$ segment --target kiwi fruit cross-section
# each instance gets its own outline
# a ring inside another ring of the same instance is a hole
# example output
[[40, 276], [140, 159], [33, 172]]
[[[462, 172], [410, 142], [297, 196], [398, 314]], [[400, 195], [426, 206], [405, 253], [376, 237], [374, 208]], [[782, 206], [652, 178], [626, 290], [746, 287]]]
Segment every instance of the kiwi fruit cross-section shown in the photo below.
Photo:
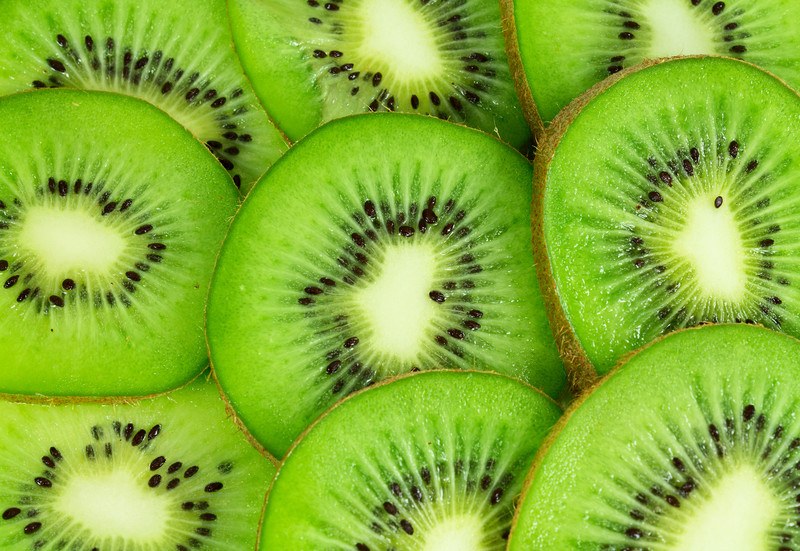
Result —
[[509, 551], [536, 550], [785, 551], [799, 548], [800, 542], [798, 503], [800, 452], [800, 423], [796, 414], [800, 405], [800, 340], [760, 327], [732, 324], [707, 326], [675, 332], [640, 351], [606, 378], [595, 390], [569, 409], [538, 453], [511, 531]]
[[583, 97], [559, 116], [542, 142], [535, 164], [535, 240], [543, 289], [548, 297], [555, 333], [560, 336], [560, 348], [579, 387], [596, 372], [604, 373], [624, 354], [666, 332], [706, 321], [756, 323], [795, 335], [800, 334], [798, 265], [800, 246], [800, 97], [776, 78], [745, 62], [722, 58], [686, 58], [660, 62], [617, 79]]
[[456, 371], [415, 373], [361, 392], [335, 406], [307, 431], [286, 457], [272, 485], [264, 513], [260, 549], [383, 551], [389, 549], [416, 551], [438, 551], [449, 549], [483, 551], [504, 550], [516, 499], [537, 448], [560, 415], [560, 409], [542, 393], [518, 381], [497, 374]]
[[203, 326], [205, 299], [214, 261], [238, 202], [238, 194], [224, 169], [184, 128], [145, 101], [110, 93], [48, 88], [0, 98], [0, 301], [0, 392], [69, 395], [141, 395], [173, 388], [190, 379], [207, 365]]
[[232, 405], [254, 436], [278, 458], [295, 438], [323, 409], [353, 391], [402, 372], [435, 368], [467, 368], [502, 372], [526, 381], [556, 396], [566, 379], [546, 317], [533, 266], [530, 229], [530, 163], [516, 151], [486, 134], [427, 116], [377, 113], [334, 120], [294, 146], [260, 181], [242, 205], [221, 252], [209, 295], [207, 331], [213, 369]]
[[287, 148], [283, 136], [273, 125], [260, 105], [233, 49], [225, 0], [159, 2], [155, 0], [1, 0], [0, 10], [3, 14], [0, 31], [4, 39], [0, 45], [0, 95], [33, 88], [62, 87], [110, 91], [136, 96], [154, 104], [180, 122], [204, 143], [230, 173], [235, 183], [245, 191]]
[[565, 2], [561, 0], [502, 0], [507, 39], [519, 47], [509, 49], [510, 62], [520, 76], [517, 82], [525, 113], [537, 134], [574, 98], [608, 76], [647, 60], [682, 55], [717, 54], [746, 60], [778, 75], [795, 87], [800, 86], [800, 3], [790, 0], [586, 0], [579, 2]]
[[0, 430], [4, 440], [0, 451], [0, 545], [4, 550], [134, 551], [243, 550], [255, 547], [262, 502], [276, 466], [255, 450], [229, 418], [215, 386], [203, 378], [180, 390], [156, 397], [128, 402], [89, 403], [65, 402], [46, 404], [0, 401]]
[[530, 133], [516, 95], [504, 46], [498, 0], [231, 0], [229, 4], [235, 43], [243, 64], [262, 102], [281, 128], [293, 139], [297, 140], [323, 122], [346, 115], [374, 111], [395, 111], [427, 114], [467, 124], [495, 134], [518, 149], [529, 143]]

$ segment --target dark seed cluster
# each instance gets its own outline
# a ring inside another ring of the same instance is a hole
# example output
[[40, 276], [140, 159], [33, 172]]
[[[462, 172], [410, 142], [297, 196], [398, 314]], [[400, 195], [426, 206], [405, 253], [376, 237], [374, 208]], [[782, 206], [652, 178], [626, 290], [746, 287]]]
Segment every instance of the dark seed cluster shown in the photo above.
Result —
[[[698, 13], [704, 11], [712, 17], [714, 26], [718, 31], [723, 43], [720, 53], [735, 57], [742, 58], [747, 51], [746, 40], [750, 38], [750, 33], [742, 30], [741, 25], [742, 10], [733, 10], [728, 8], [725, 2], [705, 0], [691, 0], [691, 6], [697, 9]], [[626, 65], [626, 58], [630, 57], [629, 65], [634, 65], [642, 60], [642, 56], [622, 55], [631, 49], [631, 43], [639, 39], [648, 40], [639, 34], [643, 27], [634, 15], [627, 11], [623, 10], [615, 13], [619, 18], [617, 24], [611, 28], [616, 34], [615, 38], [620, 41], [619, 48], [620, 52], [609, 57], [606, 67], [607, 74], [613, 74], [622, 70]]]
[[243, 95], [243, 90], [238, 88], [225, 92], [216, 88], [212, 78], [197, 71], [188, 71], [174, 58], [157, 49], [137, 48], [120, 44], [112, 37], [103, 38], [90, 35], [75, 37], [66, 32], [56, 34], [53, 55], [44, 60], [43, 77], [32, 81], [31, 86], [37, 88], [71, 86], [71, 75], [90, 71], [95, 79], [84, 79], [84, 82], [111, 82], [120, 79], [142, 90], [142, 95], [146, 96], [145, 92], [155, 94], [156, 98], [178, 95], [189, 109], [203, 108], [213, 112], [213, 118], [219, 130], [216, 138], [206, 140], [207, 147], [231, 174], [237, 186], [241, 185], [242, 177], [234, 162], [242, 147], [247, 147], [252, 140], [252, 135], [242, 128], [239, 119], [249, 109], [240, 101], [234, 101]]
[[[433, 466], [422, 466], [417, 473], [406, 473], [400, 480], [390, 480], [385, 486], [383, 498], [371, 508], [372, 516], [367, 521], [372, 532], [384, 540], [388, 538], [400, 548], [407, 546], [410, 538], [419, 537], [418, 523], [431, 523], [429, 519], [437, 517], [437, 507], [444, 511], [444, 503], [474, 499], [490, 509], [502, 504], [507, 505], [509, 489], [514, 479], [513, 473], [498, 471], [495, 459], [490, 459], [484, 464], [479, 464], [474, 460], [465, 464], [464, 460], [455, 460], [451, 468], [456, 480], [450, 478], [451, 464], [441, 462]], [[505, 547], [505, 541], [508, 537], [511, 517], [510, 511], [503, 519], [496, 537], [498, 547]], [[357, 551], [374, 551], [378, 548], [360, 540], [354, 547]]]
[[[348, 236], [336, 261], [336, 271], [321, 276], [305, 285], [300, 293], [298, 304], [309, 309], [309, 314], [315, 314], [319, 308], [333, 308], [333, 297], [349, 288], [361, 285], [375, 275], [379, 269], [373, 259], [377, 250], [397, 242], [415, 239], [457, 239], [466, 241], [462, 250], [469, 250], [473, 227], [465, 222], [466, 211], [458, 208], [454, 199], [448, 199], [441, 205], [437, 196], [431, 196], [421, 205], [413, 203], [406, 208], [393, 209], [389, 202], [367, 199], [352, 216], [352, 225], [344, 228], [343, 235]], [[473, 254], [466, 252], [455, 259], [456, 271], [461, 277], [441, 282], [441, 287], [428, 291], [430, 301], [442, 306], [455, 324], [433, 337], [434, 343], [461, 358], [465, 354], [459, 342], [469, 341], [469, 333], [480, 330], [484, 311], [464, 304], [477, 284], [472, 277], [483, 271], [483, 266]], [[347, 312], [335, 314], [334, 325], [341, 338], [340, 344], [326, 352], [323, 362], [325, 376], [331, 380], [331, 392], [335, 394], [369, 385], [376, 380], [376, 372], [380, 366], [367, 366], [359, 355], [359, 336], [352, 331]]]
[[[674, 199], [677, 205], [684, 199], [684, 189], [692, 189], [694, 179], [704, 177], [709, 165], [703, 161], [702, 147], [692, 147], [676, 151], [675, 156], [663, 163], [650, 156], [648, 160], [649, 170], [645, 175], [645, 186], [634, 207], [637, 216], [659, 226], [662, 209]], [[704, 321], [730, 321], [740, 323], [764, 323], [780, 329], [783, 322], [780, 307], [783, 301], [777, 294], [769, 294], [756, 304], [752, 313], [728, 320], [721, 320], [715, 313], [705, 318], [683, 306], [676, 308], [664, 306], [655, 313], [665, 330], [669, 330], [696, 325]], [[622, 249], [629, 258], [633, 269], [642, 271], [652, 280], [655, 290], [671, 296], [679, 292], [684, 283], [674, 273], [668, 260], [653, 252], [645, 237], [635, 229], [622, 245]], [[769, 196], [764, 196], [750, 207], [741, 209], [738, 215], [754, 220], [758, 231], [748, 244], [750, 249], [759, 252], [758, 269], [755, 274], [760, 280], [777, 282], [779, 286], [790, 286], [789, 280], [782, 276], [774, 276], [775, 263], [772, 259], [776, 245], [776, 236], [780, 231], [780, 225], [768, 222], [761, 217], [761, 211], [770, 204]], [[732, 164], [741, 168], [736, 186], [742, 188], [753, 185], [751, 181], [759, 165], [758, 159], [752, 156], [743, 156], [741, 146], [737, 140], [731, 140], [716, 148], [725, 152], [720, 155], [713, 155], [711, 164]], [[718, 209], [734, 199], [718, 195], [713, 201], [713, 206]]]
[[[129, 308], [133, 303], [131, 297], [153, 264], [161, 264], [167, 247], [151, 223], [139, 224], [131, 234], [141, 239], [141, 250], [139, 259], [123, 269], [124, 277], [106, 290], [93, 289], [91, 295], [85, 286], [81, 284], [79, 274], [65, 274], [58, 288], [50, 288], [36, 272], [34, 259], [12, 258], [10, 249], [3, 248], [1, 243], [11, 241], [3, 236], [3, 232], [14, 231], [23, 218], [26, 206], [21, 199], [15, 197], [11, 202], [0, 199], [0, 279], [3, 289], [16, 294], [15, 300], [19, 303], [28, 303], [37, 311], [45, 314], [72, 304], [92, 304], [95, 308], [114, 307], [120, 304]], [[134, 199], [129, 197], [116, 197], [108, 190], [105, 182], [85, 182], [80, 179], [71, 182], [51, 176], [46, 183], [37, 189], [38, 196], [47, 196], [52, 200], [65, 202], [77, 197], [85, 198], [93, 202], [94, 215], [99, 219], [118, 217], [129, 219], [134, 216]]]
[[[134, 448], [144, 457], [153, 453], [154, 442], [162, 431], [162, 426], [157, 424], [147, 428], [117, 421], [105, 426], [97, 425], [90, 428], [91, 439], [78, 454], [66, 454], [53, 445], [40, 459], [45, 469], [32, 479], [33, 485], [24, 491], [17, 504], [5, 508], [0, 516], [5, 521], [19, 524], [23, 534], [37, 537], [31, 549], [39, 549], [50, 543], [57, 549], [66, 549], [67, 541], [59, 538], [70, 536], [56, 530], [47, 532], [48, 517], [46, 507], [47, 493], [60, 484], [64, 485], [74, 466], [65, 470], [62, 465], [81, 462], [89, 466], [98, 461], [111, 461], [115, 455], [125, 452], [124, 447]], [[178, 551], [187, 551], [205, 546], [204, 539], [212, 536], [212, 523], [218, 519], [213, 507], [213, 496], [225, 488], [223, 483], [211, 476], [201, 490], [192, 490], [191, 500], [182, 501], [180, 510], [197, 518], [197, 524], [192, 533], [183, 536], [183, 541], [172, 548]], [[173, 491], [183, 483], [201, 473], [198, 465], [184, 465], [180, 460], [168, 460], [164, 455], [159, 455], [148, 463], [151, 474], [147, 481], [147, 487], [152, 490]], [[232, 462], [221, 462], [217, 469], [223, 475], [229, 474], [233, 468]]]
[[[713, 467], [712, 463], [740, 462], [743, 453], [750, 457], [757, 471], [765, 473], [765, 484], [768, 479], [782, 487], [775, 493], [787, 499], [785, 510], [791, 517], [780, 523], [783, 528], [771, 534], [776, 550], [787, 551], [800, 549], [800, 513], [794, 501], [800, 501], [800, 435], [791, 435], [781, 423], [770, 422], [766, 411], [760, 412], [754, 404], [746, 404], [737, 411], [731, 411], [722, 419], [708, 418], [703, 432], [697, 435], [696, 449], [688, 446], [677, 452], [672, 446], [665, 447], [664, 452], [669, 464], [662, 472], [653, 466], [652, 472], [640, 473], [639, 482], [631, 482], [631, 506], [617, 502], [612, 506], [625, 509], [630, 521], [627, 525], [617, 525], [615, 530], [631, 543], [622, 549], [650, 550], [664, 541], [660, 526], [665, 519], [692, 504], [703, 479], [707, 485], [713, 485], [717, 476], [724, 476], [726, 469]], [[643, 461], [642, 465], [655, 465], [661, 462]], [[651, 480], [649, 487], [642, 486], [641, 480]]]
[[[366, 111], [394, 111], [399, 108], [413, 111], [424, 110], [443, 119], [465, 120], [469, 106], [482, 107], [482, 96], [492, 90], [492, 81], [497, 78], [494, 59], [491, 53], [460, 45], [468, 38], [483, 38], [483, 32], [470, 29], [466, 23], [467, 13], [454, 8], [442, 16], [433, 17], [436, 26], [442, 34], [442, 40], [454, 42], [453, 48], [461, 63], [457, 66], [461, 79], [444, 89], [432, 85], [399, 98], [386, 84], [385, 69], [367, 66], [351, 52], [345, 52], [341, 48], [326, 50], [316, 48], [310, 51], [310, 56], [329, 77], [348, 81], [341, 86], [349, 88], [349, 96], [361, 99]], [[340, 13], [344, 0], [332, 0], [326, 3], [316, 0], [307, 0], [307, 4], [313, 14], [307, 20], [315, 26], [329, 27], [334, 37], [346, 33], [346, 14]], [[419, 0], [419, 9], [426, 11], [429, 0]]]

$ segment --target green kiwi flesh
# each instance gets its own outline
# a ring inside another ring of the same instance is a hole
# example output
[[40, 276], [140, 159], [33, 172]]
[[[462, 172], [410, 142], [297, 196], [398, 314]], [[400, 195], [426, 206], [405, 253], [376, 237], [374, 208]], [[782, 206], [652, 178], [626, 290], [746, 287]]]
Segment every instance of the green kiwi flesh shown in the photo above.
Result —
[[535, 210], [542, 225], [535, 233], [537, 252], [542, 255], [544, 289], [555, 300], [551, 310], [565, 356], [590, 365], [599, 373], [607, 372], [621, 356], [664, 333], [706, 321], [756, 323], [797, 336], [800, 332], [797, 266], [800, 259], [800, 147], [800, 98], [779, 80], [745, 62], [721, 58], [685, 58], [662, 62], [631, 73], [601, 90], [595, 91], [555, 120], [559, 130], [544, 138], [536, 164]]
[[73, 395], [141, 395], [177, 387], [198, 373], [207, 363], [203, 326], [205, 298], [215, 258], [238, 202], [238, 194], [224, 169], [183, 127], [146, 102], [117, 94], [48, 88], [0, 98], [0, 296], [0, 392], [13, 393]]
[[676, 332], [643, 349], [609, 375], [592, 393], [570, 409], [536, 458], [510, 537], [509, 551], [643, 549], [651, 550], [756, 551], [795, 549], [800, 538], [797, 507], [800, 430], [797, 413], [800, 402], [800, 340], [759, 327], [732, 324], [694, 328]]
[[95, 403], [59, 402], [48, 404], [0, 401], [0, 432], [4, 436], [0, 458], [0, 547], [10, 550], [186, 551], [193, 549], [241, 551], [255, 546], [258, 520], [269, 483], [276, 470], [274, 464], [251, 447], [240, 430], [231, 422], [214, 383], [199, 379], [187, 387], [165, 395], [128, 402]]
[[408, 371], [443, 367], [488, 370], [509, 374], [557, 395], [565, 380], [536, 280], [530, 238], [530, 163], [516, 151], [486, 134], [427, 116], [379, 112], [332, 121], [297, 144], [264, 176], [241, 206], [221, 252], [209, 295], [207, 330], [211, 361], [220, 385], [250, 432], [278, 458], [305, 427], [338, 399], [373, 382]]
[[296, 443], [284, 461], [272, 485], [263, 517], [260, 549], [284, 549], [303, 550], [334, 549], [372, 551], [388, 549], [421, 550], [468, 549], [477, 551], [504, 550], [515, 501], [536, 449], [561, 413], [552, 401], [533, 388], [503, 376], [488, 373], [440, 371], [413, 374], [364, 391], [345, 400], [327, 413]]
[[33, 88], [62, 87], [110, 91], [131, 95], [153, 103], [179, 121], [209, 148], [230, 173], [235, 183], [245, 191], [287, 148], [284, 138], [272, 124], [254, 94], [233, 49], [224, 0], [205, 0], [201, 2], [174, 0], [163, 2], [147, 0], [3, 0], [0, 33], [4, 38], [0, 47], [0, 94], [6, 94]]
[[235, 43], [243, 64], [262, 102], [280, 127], [293, 139], [298, 139], [322, 123], [345, 115], [373, 111], [395, 111], [428, 114], [473, 126], [498, 135], [503, 140], [518, 148], [527, 144], [530, 136], [514, 87], [504, 46], [498, 0], [230, 0], [229, 5]]
[[574, 98], [608, 76], [647, 60], [678, 55], [713, 54], [735, 57], [756, 64], [781, 77], [797, 88], [800, 82], [800, 4], [793, 0], [777, 0], [762, 2], [739, 0], [589, 0], [578, 2], [564, 2], [560, 0], [514, 0], [507, 13], [514, 19], [521, 63], [539, 118], [546, 124]]

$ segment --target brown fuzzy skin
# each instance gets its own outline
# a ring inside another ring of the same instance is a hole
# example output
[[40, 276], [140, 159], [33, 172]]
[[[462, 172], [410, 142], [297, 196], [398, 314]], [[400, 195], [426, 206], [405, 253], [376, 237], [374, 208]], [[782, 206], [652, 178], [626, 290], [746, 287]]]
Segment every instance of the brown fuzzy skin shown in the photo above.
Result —
[[554, 333], [559, 351], [567, 371], [568, 383], [572, 391], [579, 396], [593, 387], [596, 383], [599, 375], [586, 354], [563, 308], [556, 288], [543, 231], [544, 197], [550, 165], [558, 145], [571, 124], [591, 101], [628, 75], [655, 65], [684, 57], [678, 56], [647, 61], [619, 72], [598, 83], [567, 105], [555, 118], [542, 136], [534, 162], [534, 174], [531, 224], [532, 222], [532, 240], [537, 273], [544, 298], [549, 320]]
[[0, 401], [24, 404], [53, 406], [85, 404], [114, 405], [131, 405], [146, 400], [154, 398], [161, 397], [184, 388], [203, 375], [205, 368], [202, 372], [194, 376], [188, 381], [174, 388], [152, 394], [136, 396], [59, 396], [38, 394], [32, 395], [22, 394], [0, 393]]
[[716, 324], [704, 322], [695, 327], [680, 329], [660, 336], [636, 350], [630, 352], [622, 357], [609, 372], [601, 377], [596, 376], [591, 384], [584, 388], [583, 392], [575, 398], [551, 430], [537, 451], [529, 471], [524, 482], [519, 502], [517, 504], [511, 526], [509, 538], [511, 542], [517, 525], [520, 509], [519, 505], [527, 494], [542, 462], [552, 444], [558, 437], [563, 428], [569, 421], [573, 413], [592, 395], [599, 389], [633, 358], [673, 334], [696, 331], [707, 325], [736, 325], [734, 324]]
[[527, 122], [532, 131], [535, 142], [540, 139], [545, 129], [532, 95], [520, 54], [514, 12], [514, 0], [500, 0], [501, 20], [506, 52], [512, 77], [517, 95]]
[[[206, 368], [200, 373], [178, 387], [162, 392], [140, 396], [55, 396], [8, 394], [0, 393], [0, 401], [4, 401], [23, 404], [54, 406], [86, 404], [111, 405], [132, 405], [152, 399], [169, 395], [190, 385], [203, 376], [208, 380], [213, 377], [212, 369]], [[238, 418], [214, 378], [218, 390], [223, 401], [228, 418], [242, 433], [247, 440], [257, 451], [274, 465], [279, 467], [279, 461], [262, 447], [250, 434]]]
[[[772, 76], [791, 89], [789, 85], [773, 74], [751, 63], [726, 56], [712, 56], [693, 55], [689, 56], [676, 56], [645, 61], [635, 66], [627, 68], [598, 83], [567, 105], [555, 118], [542, 136], [534, 162], [534, 183], [531, 220], [532, 226], [532, 240], [537, 273], [544, 298], [550, 323], [554, 333], [559, 351], [567, 371], [568, 384], [573, 393], [578, 396], [590, 391], [597, 383], [599, 375], [586, 354], [561, 304], [553, 276], [543, 232], [544, 196], [550, 164], [560, 141], [572, 123], [588, 103], [628, 75], [658, 64], [680, 59], [714, 57], [728, 59], [754, 67]], [[626, 360], [631, 354], [622, 357]]]

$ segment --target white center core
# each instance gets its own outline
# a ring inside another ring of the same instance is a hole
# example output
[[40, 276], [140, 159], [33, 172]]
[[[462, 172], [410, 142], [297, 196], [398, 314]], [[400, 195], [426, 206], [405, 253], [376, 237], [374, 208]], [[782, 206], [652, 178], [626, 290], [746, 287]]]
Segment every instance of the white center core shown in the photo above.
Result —
[[744, 249], [740, 233], [730, 209], [724, 202], [718, 209], [715, 205], [716, 197], [704, 195], [696, 198], [690, 203], [685, 228], [674, 244], [675, 253], [689, 262], [700, 288], [705, 295], [722, 299], [736, 300], [741, 298], [746, 284]]
[[121, 541], [136, 542], [159, 541], [165, 534], [169, 520], [168, 507], [169, 501], [146, 487], [142, 482], [136, 483], [134, 474], [123, 469], [116, 469], [106, 472], [70, 476], [66, 486], [54, 504], [56, 510], [82, 527], [98, 538], [113, 537]]
[[20, 234], [20, 243], [40, 259], [45, 270], [51, 275], [57, 277], [66, 273], [73, 274], [80, 272], [104, 273], [111, 268], [124, 251], [125, 241], [117, 231], [99, 222], [87, 213], [79, 211], [65, 210], [49, 207], [37, 206], [29, 209], [24, 220]]
[[772, 524], [780, 510], [776, 498], [764, 484], [761, 477], [749, 466], [742, 466], [725, 475], [713, 489], [710, 499], [686, 517], [684, 532], [673, 549], [677, 551], [766, 551], [773, 548], [768, 544]]
[[429, 533], [425, 535], [422, 551], [479, 551], [485, 548], [480, 544], [484, 537], [482, 530], [482, 521], [472, 516], [466, 515], [441, 520], [436, 522]]
[[429, 296], [432, 286], [435, 267], [435, 254], [432, 249], [418, 244], [403, 244], [386, 250], [378, 278], [358, 293], [356, 300], [361, 308], [370, 328], [375, 348], [402, 359], [413, 360], [420, 348], [420, 344], [435, 312], [436, 304]]
[[441, 74], [442, 66], [432, 27], [411, 3], [406, 0], [370, 0], [359, 3], [359, 25], [354, 26], [362, 32], [356, 51], [357, 57], [373, 62], [377, 66], [390, 67], [392, 75], [398, 79], [409, 80], [416, 80]]
[[680, 55], [703, 54], [710, 54], [715, 52], [713, 40], [714, 32], [712, 28], [699, 17], [700, 10], [693, 8], [690, 3], [685, 0], [649, 0], [646, 5], [641, 8], [641, 13], [646, 14], [648, 25], [651, 31], [651, 45], [647, 57], [653, 58]]

